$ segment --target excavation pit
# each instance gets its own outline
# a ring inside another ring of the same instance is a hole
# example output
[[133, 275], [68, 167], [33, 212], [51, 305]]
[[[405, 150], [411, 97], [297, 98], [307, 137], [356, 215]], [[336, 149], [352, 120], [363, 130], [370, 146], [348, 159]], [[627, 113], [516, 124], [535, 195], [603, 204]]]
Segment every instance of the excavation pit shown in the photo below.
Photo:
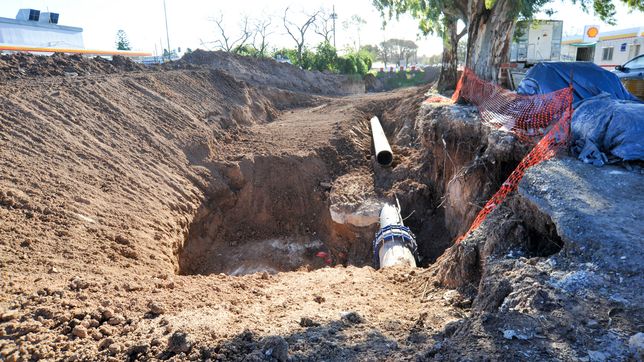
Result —
[[[302, 156], [249, 156], [237, 161], [213, 163], [211, 167], [213, 176], [209, 193], [195, 215], [183, 246], [179, 252], [179, 274], [203, 274], [222, 273], [232, 275], [240, 275], [261, 272], [272, 273], [302, 269], [310, 270], [330, 265], [345, 264], [364, 265], [370, 260], [369, 251], [370, 239], [364, 235], [373, 234], [373, 228], [349, 228], [333, 221], [329, 199], [328, 171], [324, 162], [314, 155]], [[363, 242], [366, 246], [356, 245]]]

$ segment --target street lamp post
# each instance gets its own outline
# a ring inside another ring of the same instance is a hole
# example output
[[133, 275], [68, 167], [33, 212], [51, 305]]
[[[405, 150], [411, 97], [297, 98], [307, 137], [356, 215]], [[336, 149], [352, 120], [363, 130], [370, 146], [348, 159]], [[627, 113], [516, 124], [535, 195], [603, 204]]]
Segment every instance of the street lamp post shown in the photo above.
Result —
[[335, 11], [335, 6], [333, 5], [332, 11], [331, 18], [333, 21], [333, 45], [337, 50], [336, 43], [336, 24], [337, 14]]
[[171, 52], [169, 36], [168, 25], [167, 13], [166, 6], [166, 0], [163, 0], [164, 10], [165, 21], [166, 33], [167, 40], [168, 56], [168, 60], [171, 60]]

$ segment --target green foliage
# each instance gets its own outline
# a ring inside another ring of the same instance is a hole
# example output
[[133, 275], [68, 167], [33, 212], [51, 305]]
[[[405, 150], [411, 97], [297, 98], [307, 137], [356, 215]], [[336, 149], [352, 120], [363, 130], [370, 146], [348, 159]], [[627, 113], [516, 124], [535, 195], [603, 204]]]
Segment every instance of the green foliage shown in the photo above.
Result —
[[378, 55], [380, 51], [379, 47], [376, 45], [365, 45], [361, 47], [360, 52], [364, 52], [368, 53], [372, 61], [376, 59], [377, 59]]
[[347, 74], [358, 74], [358, 71], [354, 58], [350, 57], [339, 57], [337, 61], [337, 65], [336, 66], [340, 73]]
[[247, 56], [258, 57], [259, 55], [257, 50], [252, 46], [247, 44], [240, 47], [237, 47], [234, 52], [237, 54]]
[[315, 55], [314, 65], [314, 69], [319, 71], [323, 71], [327, 70], [331, 71], [335, 70], [337, 63], [337, 58], [338, 58], [336, 49], [328, 42], [324, 42], [319, 44]]
[[366, 75], [370, 69], [373, 62], [373, 60], [368, 52], [364, 51], [356, 52], [350, 53], [343, 57], [338, 58], [336, 68], [340, 73], [347, 74], [358, 74], [362, 76]]
[[116, 34], [116, 46], [117, 50], [122, 50], [126, 51], [131, 50], [130, 44], [126, 34], [124, 30], [118, 30]]
[[413, 72], [409, 71], [400, 71], [395, 73], [382, 72], [378, 72], [375, 74], [376, 78], [384, 80], [385, 85], [385, 89], [392, 89], [404, 87], [416, 86], [426, 84], [425, 73], [424, 71], [417, 71]]
[[303, 69], [310, 70], [314, 69], [314, 66], [316, 62], [316, 54], [308, 48], [304, 48], [302, 51], [302, 62], [299, 64], [295, 64], [298, 65]]
[[291, 63], [292, 64], [296, 64], [297, 62], [297, 51], [294, 49], [287, 48], [283, 48], [281, 49], [275, 50], [272, 55], [273, 58], [277, 58], [288, 59]]

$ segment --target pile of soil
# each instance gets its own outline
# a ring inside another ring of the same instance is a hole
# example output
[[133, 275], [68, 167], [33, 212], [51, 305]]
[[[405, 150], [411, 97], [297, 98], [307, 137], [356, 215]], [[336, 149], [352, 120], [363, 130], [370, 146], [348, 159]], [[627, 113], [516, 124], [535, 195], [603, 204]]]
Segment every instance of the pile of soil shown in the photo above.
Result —
[[286, 63], [281, 63], [269, 58], [262, 58], [242, 56], [222, 51], [206, 51], [198, 49], [193, 52], [185, 55], [178, 61], [168, 65], [174, 68], [198, 65], [211, 67], [222, 70], [235, 77], [253, 84], [274, 87], [291, 91], [330, 95], [342, 95], [365, 92], [365, 83], [360, 79], [344, 75], [303, 70], [296, 66]]
[[[641, 256], [637, 253], [641, 198], [585, 185], [591, 172], [569, 165], [542, 169], [508, 207], [500, 207], [469, 241], [453, 246], [451, 241], [467, 228], [479, 209], [513, 169], [528, 149], [509, 134], [483, 127], [473, 107], [421, 105], [428, 88], [413, 88], [384, 93], [332, 97], [334, 80], [316, 72], [311, 74], [269, 61], [245, 60], [234, 56], [195, 52], [193, 62], [141, 71], [68, 76], [38, 70], [38, 80], [17, 78], [0, 86], [0, 356], [4, 361], [53, 360], [411, 360], [557, 359], [620, 360], [636, 356], [641, 325], [642, 294], [628, 285], [641, 285]], [[419, 244], [422, 269], [371, 269], [374, 214], [384, 202], [394, 203], [397, 196]], [[382, 168], [373, 159], [368, 120], [378, 115], [396, 156], [393, 168]], [[586, 216], [581, 219], [592, 232], [584, 233], [576, 222], [583, 212], [596, 213], [603, 207], [626, 206], [619, 228]], [[609, 176], [636, 190], [640, 180], [608, 168], [593, 184], [607, 184]], [[606, 248], [612, 234], [619, 234], [615, 249]], [[255, 65], [270, 64], [266, 75]], [[56, 58], [31, 62], [56, 63]], [[620, 261], [606, 265], [606, 257]]]
[[56, 53], [51, 56], [39, 56], [29, 53], [19, 53], [10, 55], [0, 55], [0, 80], [4, 81], [13, 79], [28, 78], [34, 78], [54, 76], [70, 76], [85, 75], [112, 74], [125, 71], [141, 71], [146, 68], [142, 65], [134, 62], [128, 58], [120, 56], [114, 56], [111, 61], [100, 57], [88, 58], [81, 55], [67, 55], [60, 53]]

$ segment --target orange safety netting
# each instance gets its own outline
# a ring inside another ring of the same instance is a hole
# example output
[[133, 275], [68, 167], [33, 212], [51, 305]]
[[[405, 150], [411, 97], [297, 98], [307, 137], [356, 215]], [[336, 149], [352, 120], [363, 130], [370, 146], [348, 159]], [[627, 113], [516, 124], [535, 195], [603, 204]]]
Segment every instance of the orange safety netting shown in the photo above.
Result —
[[547, 128], [562, 117], [568, 109], [572, 100], [572, 88], [565, 88], [548, 94], [532, 95], [520, 95], [490, 82], [484, 81], [477, 77], [474, 72], [466, 68], [463, 72], [452, 99], [454, 102], [461, 99], [476, 105], [479, 111], [482, 121], [495, 128], [500, 128], [513, 133], [520, 139], [525, 141], [545, 134]]
[[[457, 239], [457, 243], [463, 240], [472, 232], [479, 227], [489, 214], [504, 201], [508, 194], [516, 190], [527, 169], [543, 161], [551, 158], [561, 149], [567, 145], [570, 137], [570, 122], [572, 114], [572, 87], [565, 88], [551, 93], [540, 95], [519, 95], [489, 82], [483, 81], [470, 70], [466, 68], [461, 77], [451, 101], [455, 102], [462, 99], [477, 106], [483, 122], [495, 128], [500, 128], [517, 135], [520, 140], [527, 141], [544, 135], [531, 151], [523, 159], [516, 168], [478, 214], [468, 231], [462, 236]], [[424, 102], [433, 103], [444, 103], [444, 99], [433, 97]]]

